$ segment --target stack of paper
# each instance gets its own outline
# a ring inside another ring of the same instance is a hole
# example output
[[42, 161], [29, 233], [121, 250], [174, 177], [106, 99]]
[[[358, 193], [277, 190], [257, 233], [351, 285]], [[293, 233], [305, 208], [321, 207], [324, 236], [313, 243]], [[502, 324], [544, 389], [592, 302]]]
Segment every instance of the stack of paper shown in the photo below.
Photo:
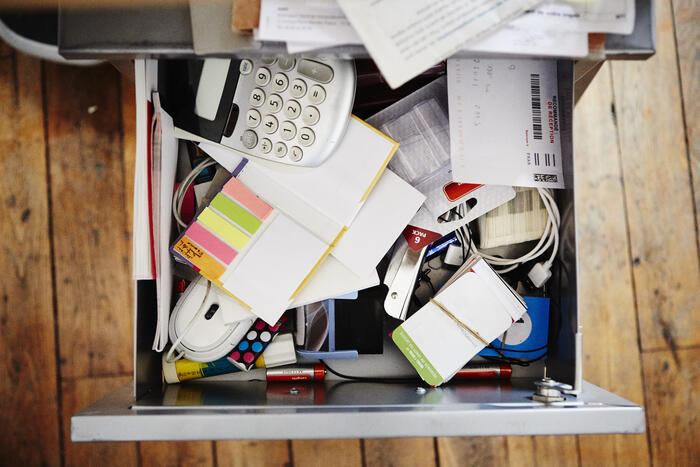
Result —
[[397, 87], [442, 60], [459, 51], [481, 54], [532, 55], [556, 57], [585, 57], [588, 53], [588, 32], [630, 34], [634, 24], [634, 0], [549, 0], [538, 6], [541, 0], [417, 0], [409, 2], [395, 0], [262, 0], [259, 27], [254, 33], [257, 40], [286, 42], [289, 53], [299, 53], [319, 48], [364, 44], [391, 86]]
[[411, 363], [424, 381], [433, 386], [437, 386], [447, 381], [482, 349], [505, 331], [526, 312], [524, 300], [508, 286], [481, 257], [475, 255], [468, 259], [464, 264], [442, 288], [433, 299], [392, 332], [392, 340]]

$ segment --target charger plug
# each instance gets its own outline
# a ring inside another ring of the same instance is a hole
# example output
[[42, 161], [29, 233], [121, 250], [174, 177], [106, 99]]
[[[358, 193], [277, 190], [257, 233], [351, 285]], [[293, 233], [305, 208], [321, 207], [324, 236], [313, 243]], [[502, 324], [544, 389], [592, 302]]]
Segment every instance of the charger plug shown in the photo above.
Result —
[[533, 284], [536, 288], [540, 288], [548, 281], [552, 274], [549, 265], [543, 262], [535, 264], [528, 273], [528, 277]]
[[462, 246], [453, 243], [448, 246], [443, 263], [447, 266], [458, 267], [463, 264], [463, 255]]

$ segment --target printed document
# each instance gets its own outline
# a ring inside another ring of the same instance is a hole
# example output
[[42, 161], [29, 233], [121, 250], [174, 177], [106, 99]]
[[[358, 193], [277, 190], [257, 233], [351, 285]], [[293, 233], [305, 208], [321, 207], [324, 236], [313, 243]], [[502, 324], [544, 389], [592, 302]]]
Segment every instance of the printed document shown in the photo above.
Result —
[[450, 154], [453, 172], [453, 181], [463, 183], [554, 188], [564, 188], [561, 152], [559, 97], [556, 60], [474, 58], [474, 59], [448, 59], [448, 99], [450, 122]]
[[538, 7], [517, 18], [512, 24], [518, 27], [534, 30], [554, 31], [591, 32], [626, 34], [631, 34], [634, 28], [635, 12], [635, 0], [548, 0]]
[[357, 44], [361, 42], [359, 37], [341, 9], [335, 0], [262, 0], [258, 33], [258, 39], [266, 41], [273, 41], [307, 43], [317, 43], [324, 47], [340, 44]]
[[501, 24], [509, 21], [537, 4], [541, 0], [414, 0], [410, 2], [403, 0], [338, 0], [339, 4], [392, 88], [396, 88], [427, 69], [461, 49], [470, 41], [474, 41]]

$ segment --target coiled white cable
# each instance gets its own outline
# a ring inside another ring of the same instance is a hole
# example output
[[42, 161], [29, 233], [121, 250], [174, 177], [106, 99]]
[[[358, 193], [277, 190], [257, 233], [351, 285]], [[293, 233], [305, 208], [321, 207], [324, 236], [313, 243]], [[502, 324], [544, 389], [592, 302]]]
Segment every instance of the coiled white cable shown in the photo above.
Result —
[[548, 214], [548, 220], [543, 233], [538, 242], [528, 253], [516, 258], [503, 258], [479, 252], [471, 237], [466, 231], [464, 226], [458, 230], [458, 236], [462, 242], [468, 241], [473, 251], [477, 253], [493, 266], [496, 271], [500, 274], [504, 274], [513, 270], [524, 263], [537, 258], [544, 254], [549, 248], [553, 246], [551, 254], [548, 260], [542, 264], [548, 271], [553, 263], [558, 251], [559, 242], [560, 213], [550, 189], [538, 188], [538, 192], [545, 208]]
[[217, 163], [214, 159], [208, 157], [192, 169], [180, 184], [173, 195], [172, 210], [173, 216], [180, 227], [186, 228], [187, 224], [181, 218], [180, 214], [185, 194], [191, 185], [202, 171], [207, 168], [216, 165]]

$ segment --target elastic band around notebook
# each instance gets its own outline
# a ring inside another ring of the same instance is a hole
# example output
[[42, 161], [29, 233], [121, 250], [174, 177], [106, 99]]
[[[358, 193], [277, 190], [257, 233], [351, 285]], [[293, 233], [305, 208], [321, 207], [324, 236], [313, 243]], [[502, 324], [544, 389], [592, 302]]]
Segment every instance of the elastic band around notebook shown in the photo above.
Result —
[[436, 306], [450, 318], [454, 321], [461, 327], [472, 335], [487, 347], [490, 345], [478, 332], [467, 325], [460, 320], [453, 314], [448, 310], [441, 304], [432, 298], [430, 298], [430, 302]]

